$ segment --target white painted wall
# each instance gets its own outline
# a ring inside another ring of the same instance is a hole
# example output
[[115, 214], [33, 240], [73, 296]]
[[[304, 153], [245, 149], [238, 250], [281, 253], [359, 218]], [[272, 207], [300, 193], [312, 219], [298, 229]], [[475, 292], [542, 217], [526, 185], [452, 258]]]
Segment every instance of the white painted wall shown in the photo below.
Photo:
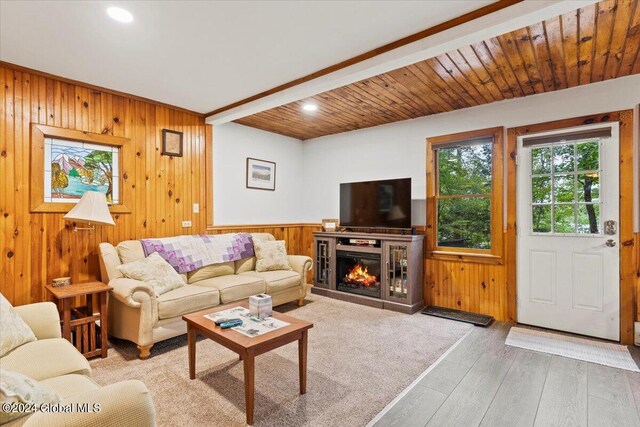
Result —
[[[298, 140], [233, 123], [214, 126], [213, 143], [214, 169], [214, 225], [261, 224], [299, 222], [305, 215], [303, 208], [303, 143]], [[246, 188], [246, 157], [257, 158], [276, 162], [276, 191], [266, 191]]]
[[339, 184], [343, 182], [412, 177], [412, 196], [413, 200], [412, 219], [416, 225], [425, 223], [425, 201], [426, 187], [425, 164], [426, 151], [425, 137], [435, 136], [498, 126], [510, 127], [556, 120], [603, 112], [634, 108], [640, 101], [640, 75], [636, 75], [580, 87], [485, 105], [432, 116], [426, 117], [305, 141], [303, 150], [304, 166], [302, 172], [305, 191], [305, 211], [298, 221], [307, 222], [318, 222], [323, 218], [337, 218], [339, 213]]
[[[511, 127], [616, 110], [634, 108], [640, 101], [640, 75], [544, 94], [517, 99], [335, 135], [309, 140], [305, 142], [233, 123], [214, 126], [214, 225], [227, 225], [263, 223], [318, 222], [323, 218], [339, 217], [339, 184], [343, 182], [411, 177], [413, 182], [412, 194], [413, 202], [412, 216], [414, 225], [425, 224], [425, 137], [434, 136], [497, 126]], [[245, 189], [246, 157], [254, 157], [277, 162], [276, 192]]]

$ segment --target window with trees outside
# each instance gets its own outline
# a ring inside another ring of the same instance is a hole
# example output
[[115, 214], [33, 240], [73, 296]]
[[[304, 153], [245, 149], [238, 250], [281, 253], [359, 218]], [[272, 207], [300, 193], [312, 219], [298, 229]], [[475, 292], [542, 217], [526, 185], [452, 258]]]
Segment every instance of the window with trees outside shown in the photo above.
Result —
[[503, 151], [502, 140], [503, 128], [500, 127], [437, 137], [427, 139], [427, 178], [427, 245], [432, 255], [439, 255], [467, 253], [475, 256], [502, 257], [502, 191]]
[[600, 234], [600, 158], [599, 139], [556, 143], [531, 148], [531, 188], [532, 232], [548, 234]]

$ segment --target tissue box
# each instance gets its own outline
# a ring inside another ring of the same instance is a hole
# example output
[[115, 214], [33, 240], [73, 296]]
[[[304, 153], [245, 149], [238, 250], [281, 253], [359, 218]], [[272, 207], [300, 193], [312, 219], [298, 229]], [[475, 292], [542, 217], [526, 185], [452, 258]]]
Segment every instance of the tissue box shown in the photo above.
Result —
[[251, 314], [258, 317], [262, 319], [269, 317], [272, 313], [272, 300], [271, 296], [264, 294], [257, 294], [259, 295], [249, 296], [249, 309]]

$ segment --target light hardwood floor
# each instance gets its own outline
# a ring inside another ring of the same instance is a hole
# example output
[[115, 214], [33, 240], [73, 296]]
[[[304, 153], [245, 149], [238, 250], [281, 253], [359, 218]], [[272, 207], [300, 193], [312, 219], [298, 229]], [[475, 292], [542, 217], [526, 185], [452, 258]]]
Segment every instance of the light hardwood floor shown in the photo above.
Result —
[[[640, 426], [640, 374], [567, 358], [506, 346], [504, 342], [511, 325], [496, 322], [488, 328], [476, 328], [375, 423], [375, 427], [398, 426], [440, 427], [445, 426], [465, 427], [532, 426]], [[631, 350], [637, 362], [639, 353], [636, 348]]]

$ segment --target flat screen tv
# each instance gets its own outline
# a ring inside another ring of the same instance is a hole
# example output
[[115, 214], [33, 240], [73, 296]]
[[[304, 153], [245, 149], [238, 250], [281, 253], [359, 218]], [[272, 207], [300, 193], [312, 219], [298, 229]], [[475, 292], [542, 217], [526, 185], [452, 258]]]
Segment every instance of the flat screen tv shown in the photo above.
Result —
[[340, 225], [346, 227], [397, 228], [410, 228], [412, 223], [411, 218], [411, 178], [396, 179], [347, 183], [340, 184]]

